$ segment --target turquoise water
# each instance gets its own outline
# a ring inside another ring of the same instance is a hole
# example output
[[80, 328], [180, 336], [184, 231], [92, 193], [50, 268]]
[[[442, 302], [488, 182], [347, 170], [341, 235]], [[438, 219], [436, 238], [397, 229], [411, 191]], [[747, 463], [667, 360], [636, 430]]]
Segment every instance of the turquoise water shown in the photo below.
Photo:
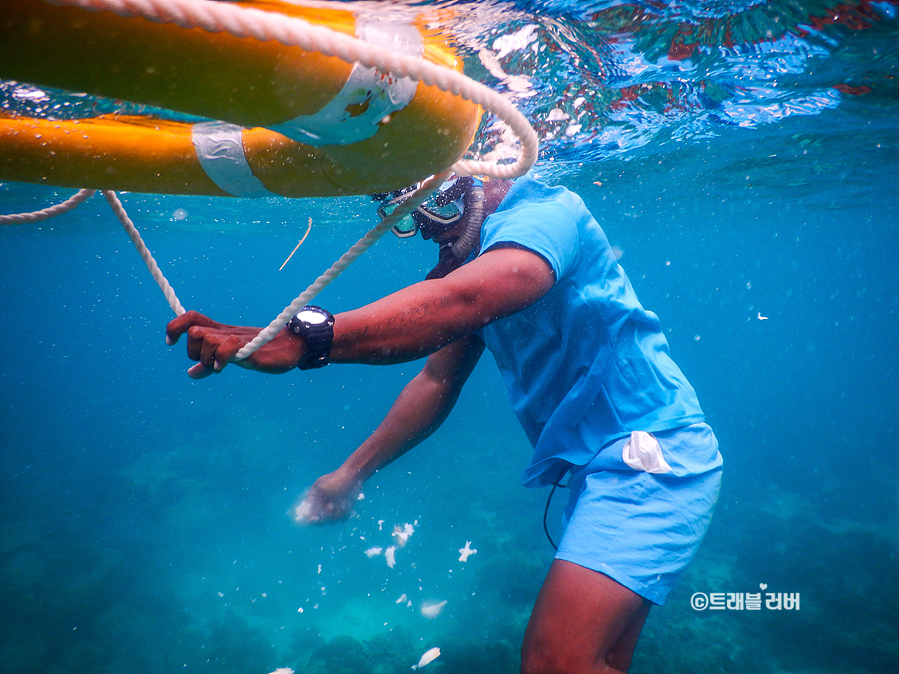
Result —
[[[897, 112], [899, 29], [893, 3], [844, 4], [828, 16], [826, 3], [704, 3], [652, 4], [523, 2], [485, 7], [483, 26], [457, 19], [462, 50], [490, 47], [507, 74], [528, 78], [531, 89], [518, 99], [546, 140], [537, 175], [579, 192], [603, 225], [643, 303], [660, 316], [675, 358], [695, 387], [726, 458], [725, 482], [711, 531], [693, 564], [664, 607], [652, 609], [631, 672], [824, 673], [895, 672], [899, 666], [899, 355], [899, 118]], [[481, 361], [450, 419], [430, 440], [368, 482], [351, 521], [324, 528], [297, 528], [287, 511], [313, 479], [334, 469], [370, 432], [419, 363], [388, 367], [342, 366], [269, 377], [231, 367], [217, 377], [192, 382], [183, 346], [166, 347], [163, 330], [172, 313], [104, 201], [97, 196], [74, 212], [42, 224], [0, 228], [0, 410], [0, 672], [271, 672], [277, 668], [344, 674], [406, 672], [433, 645], [443, 652], [426, 670], [438, 674], [516, 672], [524, 624], [553, 553], [541, 530], [546, 491], [522, 489], [517, 480], [530, 452], [489, 355]], [[369, 199], [242, 200], [126, 194], [121, 197], [184, 305], [231, 323], [265, 324], [375, 221]], [[318, 298], [334, 312], [359, 306], [423, 277], [435, 259], [431, 243], [384, 239]], [[767, 592], [800, 594], [798, 610], [694, 610], [693, 593], [758, 593]], [[68, 197], [72, 191], [6, 182], [0, 186], [0, 213], [34, 210]], [[737, 31], [736, 47], [704, 42], [685, 59], [670, 59], [676, 26], [725, 26]], [[392, 568], [365, 550], [392, 545], [393, 527], [415, 527]], [[509, 88], [472, 58], [469, 70], [502, 92]], [[312, 233], [281, 272], [277, 271], [311, 218]], [[22, 105], [21, 85], [6, 84], [3, 107]], [[870, 13], [867, 27], [820, 19]], [[550, 508], [550, 529], [556, 536], [563, 495]], [[445, 601], [442, 613], [429, 620], [420, 607]], [[466, 540], [477, 553], [459, 562]]]

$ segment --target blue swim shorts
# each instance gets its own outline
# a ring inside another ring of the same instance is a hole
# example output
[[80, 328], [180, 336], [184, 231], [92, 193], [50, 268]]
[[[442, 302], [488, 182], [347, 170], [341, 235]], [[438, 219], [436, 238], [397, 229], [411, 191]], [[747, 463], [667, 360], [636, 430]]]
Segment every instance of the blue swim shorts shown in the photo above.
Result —
[[556, 557], [605, 574], [653, 603], [661, 605], [695, 554], [708, 528], [720, 488], [722, 461], [716, 438], [708, 425], [701, 423], [677, 429], [652, 433], [636, 433], [612, 442], [602, 448], [589, 465], [573, 467], [569, 478], [570, 496], [563, 515], [564, 532]]

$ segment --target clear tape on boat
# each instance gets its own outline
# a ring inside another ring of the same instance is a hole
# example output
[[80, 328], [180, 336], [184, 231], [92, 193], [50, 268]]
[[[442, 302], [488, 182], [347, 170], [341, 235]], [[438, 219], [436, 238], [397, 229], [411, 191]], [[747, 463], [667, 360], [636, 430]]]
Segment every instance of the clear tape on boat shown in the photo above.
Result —
[[220, 188], [232, 196], [256, 198], [278, 196], [270, 191], [253, 173], [246, 157], [242, 140], [243, 127], [223, 122], [197, 123], [191, 127], [192, 140], [199, 162], [207, 176]]

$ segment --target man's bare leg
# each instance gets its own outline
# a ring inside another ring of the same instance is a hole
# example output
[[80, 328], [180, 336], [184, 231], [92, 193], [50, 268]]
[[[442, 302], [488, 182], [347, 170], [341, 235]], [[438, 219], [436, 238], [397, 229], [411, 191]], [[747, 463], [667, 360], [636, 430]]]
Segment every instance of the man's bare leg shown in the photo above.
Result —
[[650, 602], [603, 574], [557, 558], [553, 563], [540, 592], [526, 630], [522, 652], [522, 674], [611, 674], [628, 671], [641, 630], [651, 607]]

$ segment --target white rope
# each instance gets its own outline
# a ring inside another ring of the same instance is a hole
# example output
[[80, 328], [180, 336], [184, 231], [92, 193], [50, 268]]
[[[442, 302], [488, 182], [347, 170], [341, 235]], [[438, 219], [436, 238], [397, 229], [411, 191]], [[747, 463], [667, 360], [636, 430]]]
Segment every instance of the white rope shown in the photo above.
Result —
[[[277, 335], [291, 317], [306, 305], [360, 256], [397, 223], [422, 203], [451, 175], [450, 170], [433, 177], [396, 207], [391, 214], [359, 240], [289, 305], [265, 328], [260, 331], [255, 338], [235, 354], [235, 360], [243, 360]], [[114, 191], [103, 190], [104, 196], [158, 285], [176, 316], [186, 312], [177, 297], [173, 288], [164, 275]], [[84, 189], [62, 203], [37, 212], [0, 216], [0, 224], [14, 224], [35, 222], [61, 214], [73, 209], [97, 191]]]
[[135, 226], [125, 211], [123, 206], [114, 191], [106, 190], [103, 194], [118, 219], [128, 234], [141, 257], [144, 261], [153, 278], [162, 290], [171, 308], [178, 317], [186, 311], [176, 296], [174, 290], [161, 271], [152, 255], [142, 239]]
[[0, 215], [0, 225], [10, 225], [37, 222], [57, 216], [72, 210], [94, 194], [97, 191], [93, 189], [81, 189], [76, 194], [59, 204], [35, 212], [5, 215]]
[[[461, 160], [444, 173], [433, 177], [395, 209], [392, 214], [364, 236], [290, 304], [265, 328], [235, 355], [236, 360], [245, 359], [280, 332], [286, 322], [378, 240], [397, 222], [428, 198], [451, 172], [461, 175], [485, 175], [500, 179], [511, 179], [525, 174], [536, 162], [539, 145], [536, 133], [523, 115], [502, 96], [454, 70], [436, 65], [422, 59], [398, 54], [337, 32], [296, 19], [239, 6], [204, 0], [45, 0], [52, 4], [77, 6], [90, 11], [111, 11], [122, 17], [141, 17], [154, 22], [171, 23], [187, 29], [200, 28], [209, 32], [226, 32], [237, 37], [252, 37], [261, 41], [277, 41], [285, 45], [340, 58], [349, 63], [355, 62], [403, 77], [409, 77], [471, 101], [500, 117], [521, 140], [521, 153], [515, 163], [502, 165], [483, 161]], [[114, 192], [104, 191], [104, 195], [177, 316], [185, 311]], [[93, 194], [95, 190], [81, 190], [73, 197], [58, 205], [35, 213], [0, 216], [0, 224], [37, 221], [69, 211]]]
[[243, 360], [277, 335], [292, 316], [305, 306], [322, 290], [397, 223], [427, 199], [444, 181], [451, 174], [447, 171], [432, 178], [400, 204], [391, 214], [363, 237], [277, 316], [267, 327], [260, 331], [254, 339], [239, 350], [235, 355], [234, 360]]
[[[124, 228], [154, 279], [162, 290], [173, 311], [178, 315], [185, 314], [185, 310], [176, 296], [174, 290], [161, 271], [152, 255], [114, 191], [102, 191], [117, 218]], [[0, 224], [7, 225], [38, 222], [67, 212], [73, 209], [95, 194], [96, 190], [92, 189], [81, 189], [76, 194], [59, 204], [35, 212], [7, 215], [0, 215]]]
[[502, 165], [485, 161], [461, 160], [450, 168], [459, 175], [485, 175], [500, 179], [511, 179], [525, 174], [536, 162], [539, 145], [536, 133], [524, 116], [500, 94], [454, 70], [437, 65], [420, 58], [395, 53], [344, 34], [295, 18], [211, 0], [47, 0], [53, 4], [77, 6], [90, 11], [109, 11], [126, 18], [141, 17], [154, 22], [171, 23], [187, 29], [199, 28], [208, 32], [226, 32], [238, 38], [251, 37], [264, 42], [276, 41], [282, 44], [337, 57], [349, 63], [357, 62], [365, 66], [420, 81], [473, 102], [500, 117], [521, 140], [521, 153], [515, 163]]

